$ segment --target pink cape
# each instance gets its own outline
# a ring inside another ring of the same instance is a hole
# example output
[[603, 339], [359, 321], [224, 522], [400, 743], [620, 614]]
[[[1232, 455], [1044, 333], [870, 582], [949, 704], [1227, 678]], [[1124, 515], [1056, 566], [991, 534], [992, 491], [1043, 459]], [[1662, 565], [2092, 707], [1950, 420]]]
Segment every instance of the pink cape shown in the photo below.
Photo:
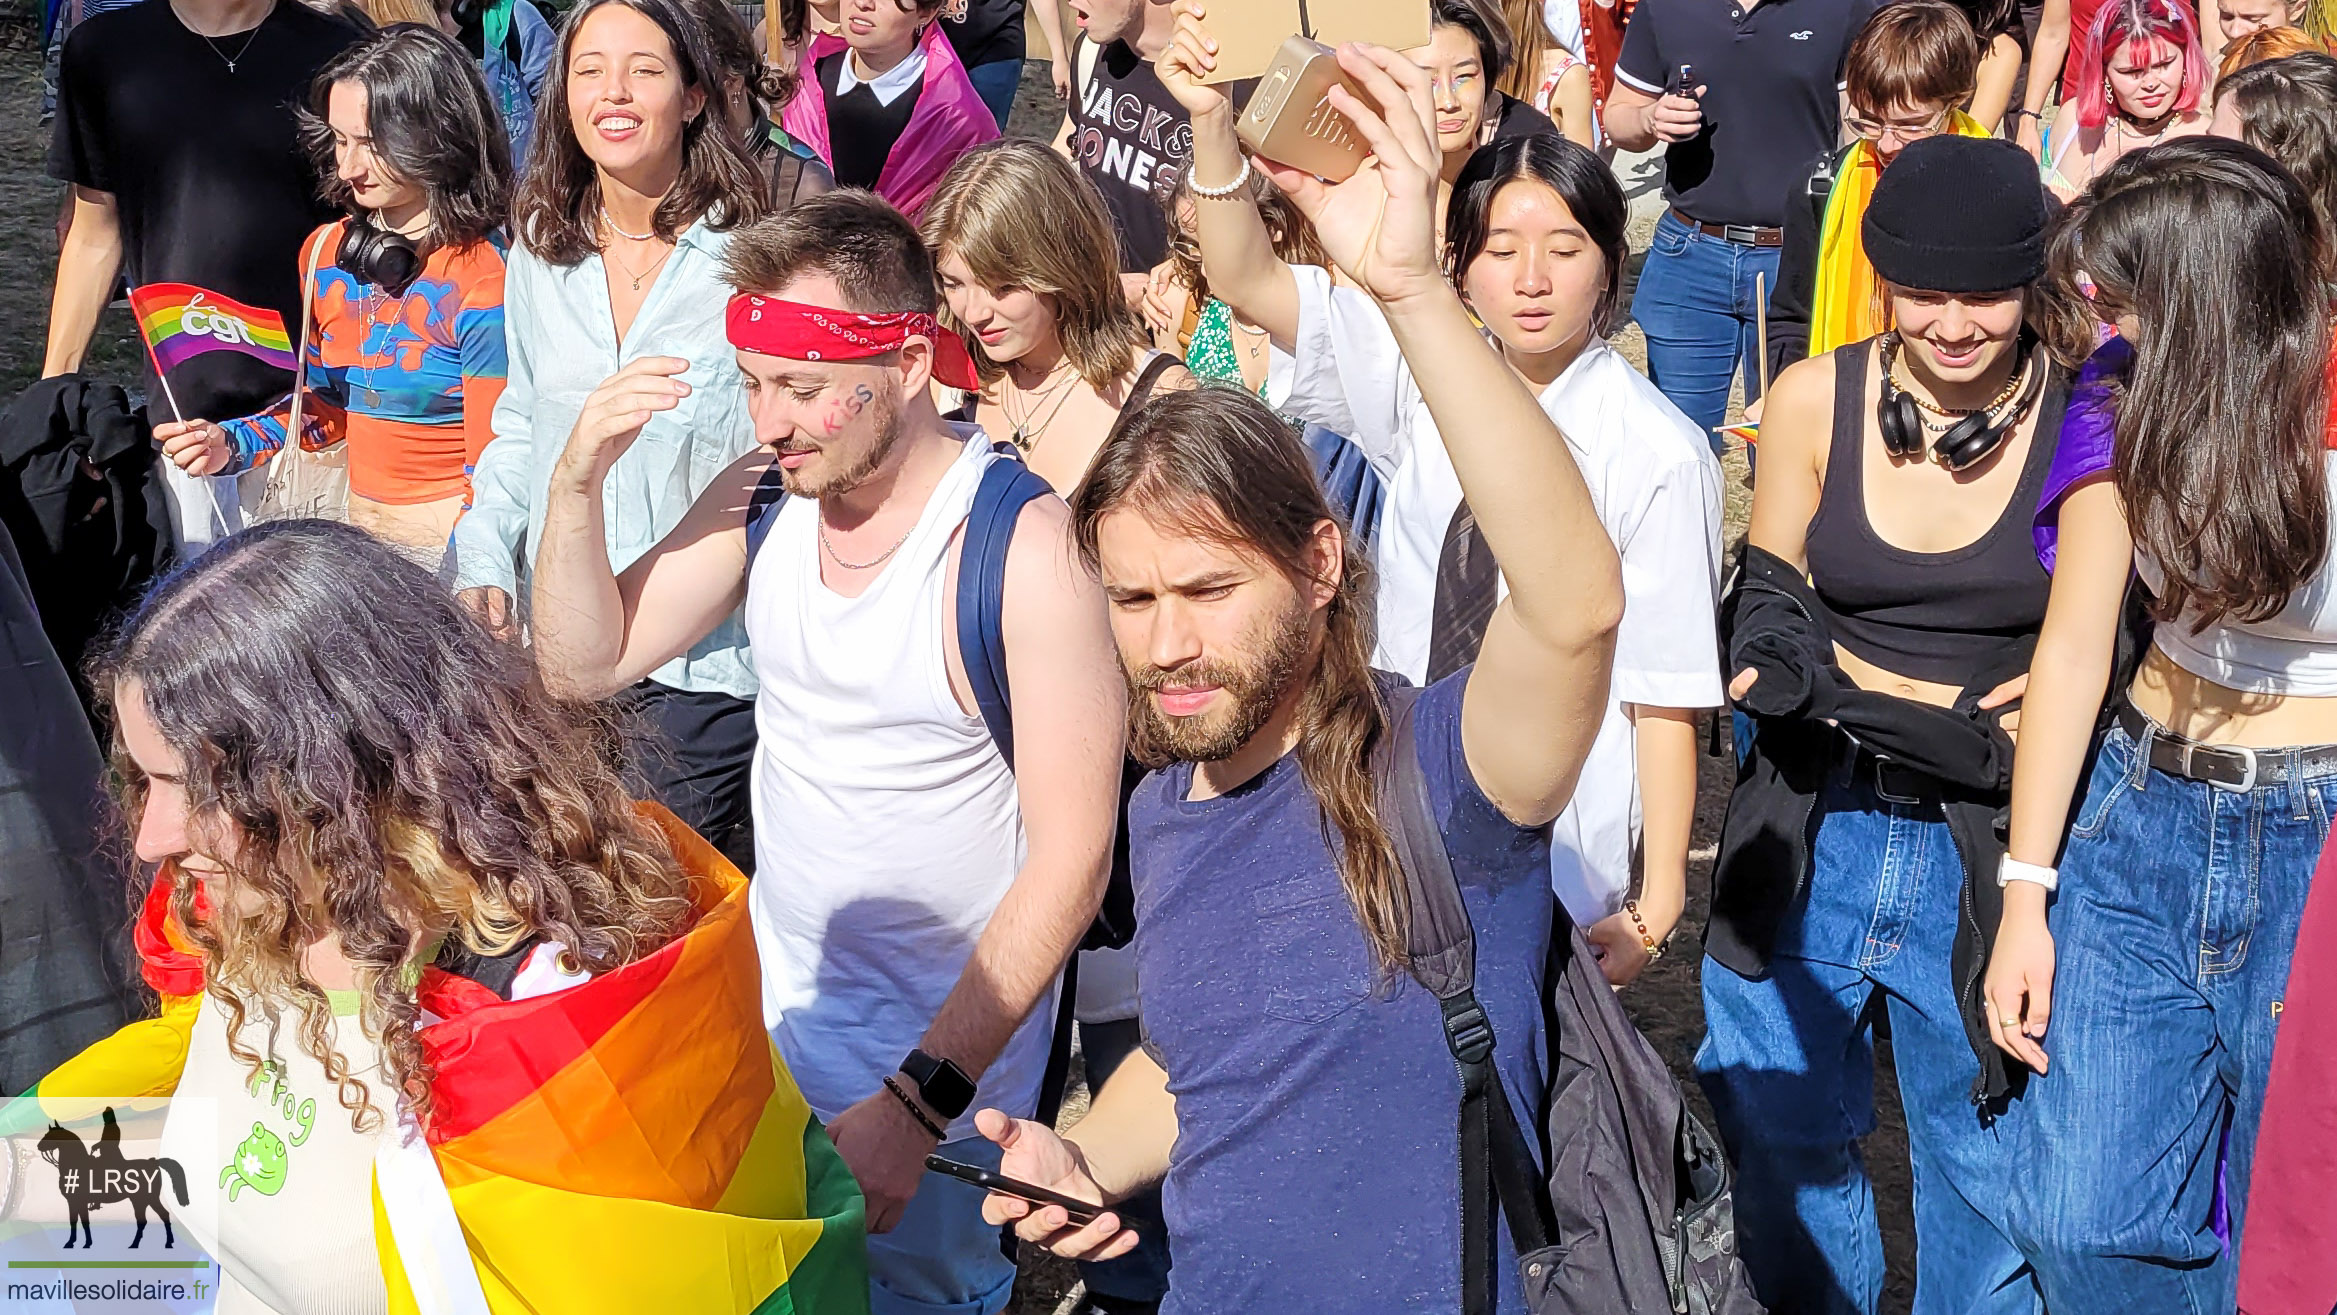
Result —
[[[920, 42], [927, 61], [919, 97], [911, 118], [889, 156], [873, 190], [915, 220], [950, 166], [970, 148], [998, 138], [1002, 133], [976, 91], [959, 59], [935, 22], [927, 26]], [[819, 60], [848, 46], [842, 37], [827, 33], [816, 37], [802, 59], [803, 85], [782, 113], [784, 130], [811, 147], [832, 169], [834, 155], [825, 97], [814, 71]]]

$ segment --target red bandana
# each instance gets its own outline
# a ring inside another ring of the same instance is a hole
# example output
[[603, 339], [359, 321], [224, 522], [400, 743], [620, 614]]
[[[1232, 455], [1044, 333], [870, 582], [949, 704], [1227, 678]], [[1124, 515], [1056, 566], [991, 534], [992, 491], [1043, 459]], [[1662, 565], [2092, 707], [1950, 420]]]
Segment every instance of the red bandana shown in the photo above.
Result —
[[935, 345], [934, 375], [941, 383], [967, 392], [978, 391], [981, 386], [973, 360], [960, 337], [945, 330], [934, 315], [916, 312], [869, 314], [785, 301], [744, 292], [729, 301], [726, 324], [728, 340], [735, 348], [783, 358], [810, 361], [847, 361], [871, 358], [897, 350], [911, 337], [922, 336]]

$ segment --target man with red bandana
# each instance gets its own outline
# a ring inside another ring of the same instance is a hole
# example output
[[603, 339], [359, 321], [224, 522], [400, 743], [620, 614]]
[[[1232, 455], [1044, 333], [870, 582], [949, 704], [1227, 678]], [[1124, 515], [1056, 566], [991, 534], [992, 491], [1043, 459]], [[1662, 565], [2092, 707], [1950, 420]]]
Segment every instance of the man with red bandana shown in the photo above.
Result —
[[[1066, 507], [1048, 494], [1022, 508], [1005, 558], [1002, 625], [1011, 703], [1011, 760], [981, 717], [955, 636], [959, 559], [973, 493], [998, 455], [980, 429], [943, 420], [928, 385], [977, 386], [961, 340], [939, 328], [932, 263], [915, 229], [888, 205], [864, 193], [834, 192], [733, 235], [724, 275], [739, 290], [726, 320], [761, 447], [717, 479], [667, 538], [618, 576], [602, 546], [603, 475], [644, 423], [686, 394], [681, 360], [643, 358], [608, 380], [586, 404], [552, 478], [534, 577], [534, 638], [546, 680], [562, 693], [590, 697], [614, 691], [688, 647], [742, 603], [758, 680], [757, 866], [751, 903], [762, 960], [765, 1015], [782, 1053], [866, 1195], [875, 1312], [1002, 1311], [1015, 1273], [980, 1215], [980, 1191], [923, 1173], [929, 1151], [996, 1166], [998, 1149], [973, 1132], [974, 1105], [1032, 1109], [1046, 1057], [1057, 977], [1101, 902], [1114, 830], [1126, 705], [1099, 584], [1072, 549]], [[786, 495], [750, 542], [749, 515], [782, 488]]]

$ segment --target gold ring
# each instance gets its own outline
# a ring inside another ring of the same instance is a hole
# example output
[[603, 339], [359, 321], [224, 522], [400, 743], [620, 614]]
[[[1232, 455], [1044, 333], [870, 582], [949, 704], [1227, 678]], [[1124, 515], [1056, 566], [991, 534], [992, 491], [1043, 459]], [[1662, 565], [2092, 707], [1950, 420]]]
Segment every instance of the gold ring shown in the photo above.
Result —
[[2016, 1018], [2007, 1017], [2000, 1020], [2000, 1027], [2007, 1029], [2015, 1028], [2019, 1026], [2020, 1020]]

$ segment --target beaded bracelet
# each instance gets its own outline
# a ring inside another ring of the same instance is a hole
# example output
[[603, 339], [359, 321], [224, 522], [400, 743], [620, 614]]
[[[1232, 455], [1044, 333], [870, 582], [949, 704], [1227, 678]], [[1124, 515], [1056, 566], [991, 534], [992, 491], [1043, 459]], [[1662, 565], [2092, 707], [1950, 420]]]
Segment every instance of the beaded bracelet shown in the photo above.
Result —
[[1639, 910], [1636, 900], [1626, 900], [1625, 908], [1641, 940], [1650, 961], [1662, 957], [1666, 948], [1653, 937]]
[[891, 1075], [886, 1075], [883, 1079], [884, 1085], [912, 1115], [925, 1131], [938, 1140], [947, 1141], [945, 1131], [935, 1123]]
[[1254, 173], [1251, 159], [1245, 154], [1242, 159], [1241, 169], [1232, 182], [1222, 187], [1214, 188], [1204, 186], [1187, 176], [1187, 188], [1194, 196], [1207, 199], [1224, 199], [1242, 191], [1250, 182]]

